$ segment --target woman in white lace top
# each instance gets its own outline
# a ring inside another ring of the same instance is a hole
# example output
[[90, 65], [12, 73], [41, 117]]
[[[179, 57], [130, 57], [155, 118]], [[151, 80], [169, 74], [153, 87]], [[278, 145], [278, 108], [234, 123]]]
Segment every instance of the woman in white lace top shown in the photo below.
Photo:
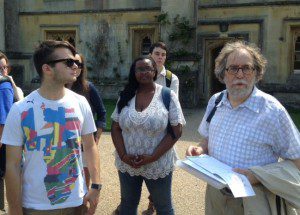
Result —
[[[180, 137], [185, 121], [180, 104], [174, 92], [171, 91], [169, 111], [165, 107], [162, 97], [162, 86], [155, 84], [154, 81], [157, 76], [157, 72], [155, 63], [151, 58], [143, 57], [134, 61], [130, 68], [129, 81], [120, 95], [120, 98], [112, 115], [113, 122], [111, 135], [116, 149], [115, 158], [115, 164], [118, 170], [121, 189], [121, 204], [119, 213], [122, 215], [128, 214], [133, 215], [137, 214], [137, 208], [139, 203], [143, 180], [145, 182], [151, 195], [158, 214], [174, 214], [171, 198], [171, 191], [172, 173], [174, 169], [174, 164], [177, 158], [173, 146]], [[174, 136], [167, 132], [167, 127], [168, 121], [170, 121]]]

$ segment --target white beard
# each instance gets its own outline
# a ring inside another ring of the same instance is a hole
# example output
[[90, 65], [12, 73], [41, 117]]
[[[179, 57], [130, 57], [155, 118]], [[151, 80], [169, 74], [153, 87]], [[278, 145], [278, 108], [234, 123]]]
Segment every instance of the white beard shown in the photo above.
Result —
[[253, 88], [255, 84], [255, 79], [252, 79], [254, 80], [249, 83], [248, 83], [244, 80], [240, 80], [234, 81], [233, 85], [234, 84], [238, 84], [239, 83], [246, 84], [246, 87], [241, 89], [242, 88], [227, 87], [227, 90], [232, 99], [237, 100], [242, 100], [248, 97], [252, 92]]

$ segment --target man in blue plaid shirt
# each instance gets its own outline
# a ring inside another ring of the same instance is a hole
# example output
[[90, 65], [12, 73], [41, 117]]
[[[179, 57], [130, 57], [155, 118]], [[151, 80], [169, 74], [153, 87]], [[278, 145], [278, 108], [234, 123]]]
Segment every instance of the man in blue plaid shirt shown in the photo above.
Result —
[[[267, 61], [261, 53], [259, 49], [253, 44], [247, 44], [241, 41], [226, 43], [216, 60], [215, 73], [218, 79], [227, 86], [221, 99], [220, 97], [221, 92], [216, 94], [209, 100], [206, 112], [198, 130], [204, 139], [199, 146], [190, 146], [187, 150], [186, 154], [190, 156], [194, 156], [202, 154], [208, 154], [213, 157], [234, 168], [238, 172], [247, 176], [252, 185], [259, 184], [258, 180], [248, 169], [254, 166], [263, 166], [278, 162], [279, 158], [293, 161], [296, 166], [300, 169], [300, 137], [299, 132], [285, 108], [274, 97], [259, 90], [255, 85], [263, 77]], [[243, 204], [241, 198], [235, 199], [208, 185], [206, 192], [206, 214], [243, 214]], [[206, 121], [208, 117], [216, 105], [216, 111], [210, 122]], [[219, 97], [220, 102], [214, 102]]]

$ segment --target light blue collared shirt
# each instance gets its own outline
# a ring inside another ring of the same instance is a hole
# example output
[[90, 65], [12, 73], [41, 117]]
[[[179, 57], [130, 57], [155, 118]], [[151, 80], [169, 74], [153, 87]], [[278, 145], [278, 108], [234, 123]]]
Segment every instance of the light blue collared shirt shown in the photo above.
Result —
[[252, 166], [262, 166], [271, 163], [277, 162], [279, 157], [286, 159], [296, 159], [300, 158], [300, 134], [285, 108], [272, 96], [261, 91], [254, 86], [253, 92], [247, 100], [236, 108], [233, 109], [227, 97], [227, 92], [225, 89], [223, 98], [219, 104], [214, 116], [209, 124], [206, 119], [211, 110], [214, 106], [215, 100], [220, 93], [214, 95], [209, 101], [206, 112], [198, 130], [200, 134], [209, 140], [208, 145], [209, 154], [221, 161], [235, 168], [248, 168]]

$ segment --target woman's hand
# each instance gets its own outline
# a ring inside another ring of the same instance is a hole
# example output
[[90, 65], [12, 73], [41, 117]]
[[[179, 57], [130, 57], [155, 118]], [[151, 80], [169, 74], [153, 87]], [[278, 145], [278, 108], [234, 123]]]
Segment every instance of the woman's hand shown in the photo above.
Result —
[[136, 156], [134, 155], [130, 155], [126, 154], [122, 156], [121, 160], [125, 163], [129, 165], [134, 168], [140, 168], [136, 166], [135, 162]]
[[154, 162], [154, 160], [153, 156], [144, 154], [142, 155], [136, 156], [136, 157], [133, 162], [134, 162], [134, 163], [137, 169], [138, 168], [139, 168], [144, 165]]
[[144, 154], [142, 155], [130, 155], [126, 154], [122, 156], [121, 160], [125, 163], [129, 165], [134, 168], [139, 168], [144, 165], [148, 164], [152, 162], [154, 162], [154, 160], [153, 156]]

